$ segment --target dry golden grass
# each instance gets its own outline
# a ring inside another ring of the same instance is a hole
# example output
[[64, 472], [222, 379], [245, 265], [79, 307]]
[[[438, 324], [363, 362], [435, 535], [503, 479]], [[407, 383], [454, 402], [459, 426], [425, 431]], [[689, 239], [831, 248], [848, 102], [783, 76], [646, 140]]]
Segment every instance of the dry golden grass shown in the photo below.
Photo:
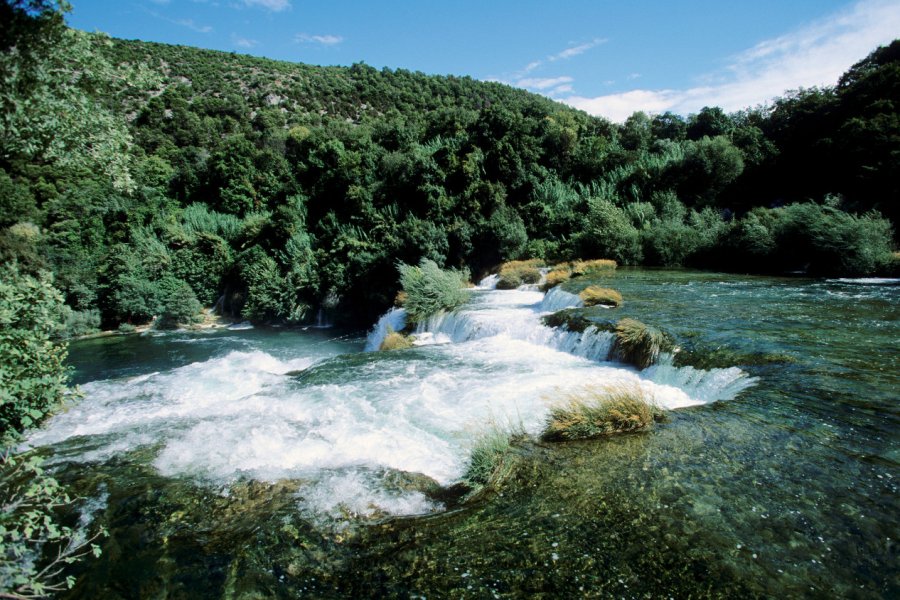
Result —
[[585, 306], [601, 306], [616, 307], [621, 306], [623, 300], [622, 296], [618, 291], [608, 288], [604, 288], [597, 286], [589, 286], [580, 292], [579, 295]]
[[641, 369], [646, 368], [658, 361], [660, 353], [673, 350], [674, 342], [668, 334], [634, 319], [624, 318], [617, 322], [615, 331], [616, 339], [613, 350], [614, 355], [620, 360], [634, 365]]
[[579, 260], [571, 262], [571, 270], [573, 275], [582, 275], [599, 271], [612, 271], [617, 268], [617, 264], [615, 260], [607, 259], [597, 259], [593, 260]]
[[542, 438], [549, 441], [565, 441], [595, 438], [619, 433], [636, 432], [648, 429], [656, 422], [664, 418], [663, 412], [644, 392], [638, 385], [623, 385], [594, 386], [588, 387], [578, 392], [568, 394], [557, 404], [552, 406]]
[[413, 341], [411, 337], [391, 330], [389, 330], [378, 350], [382, 351], [386, 351], [406, 349], [413, 346]]
[[499, 271], [498, 289], [514, 289], [523, 284], [529, 284], [538, 283], [541, 278], [540, 267], [544, 266], [544, 261], [540, 259], [531, 259], [520, 261], [511, 261], [503, 264]]
[[541, 286], [541, 291], [546, 291], [570, 279], [572, 273], [566, 268], [555, 268], [548, 272]]

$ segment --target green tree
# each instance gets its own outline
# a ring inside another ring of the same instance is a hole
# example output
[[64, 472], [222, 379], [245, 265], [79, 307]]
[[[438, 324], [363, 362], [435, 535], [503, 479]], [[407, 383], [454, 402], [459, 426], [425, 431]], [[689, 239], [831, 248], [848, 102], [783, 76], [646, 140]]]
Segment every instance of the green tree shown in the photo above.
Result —
[[13, 433], [18, 433], [43, 421], [51, 411], [59, 406], [69, 393], [66, 383], [68, 375], [65, 365], [66, 346], [55, 341], [62, 333], [63, 302], [60, 292], [53, 287], [51, 276], [45, 272], [35, 276], [21, 273], [15, 262], [0, 267], [0, 437]]

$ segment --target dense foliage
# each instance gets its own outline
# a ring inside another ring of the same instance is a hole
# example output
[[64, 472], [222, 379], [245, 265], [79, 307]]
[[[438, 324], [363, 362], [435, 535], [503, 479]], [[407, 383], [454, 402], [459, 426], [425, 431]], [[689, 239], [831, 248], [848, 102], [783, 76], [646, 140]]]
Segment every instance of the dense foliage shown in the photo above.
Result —
[[467, 274], [459, 271], [442, 269], [433, 261], [424, 258], [418, 266], [402, 264], [398, 266], [400, 281], [405, 297], [403, 305], [411, 323], [420, 323], [432, 316], [444, 311], [451, 311], [465, 303], [469, 295], [468, 290], [465, 289]]
[[[79, 332], [94, 326], [137, 325], [159, 316], [169, 323], [185, 322], [201, 303], [252, 320], [309, 321], [322, 309], [345, 321], [368, 323], [391, 303], [399, 283], [395, 265], [429, 259], [441, 267], [468, 268], [476, 275], [502, 262], [526, 258], [562, 261], [582, 257], [610, 257], [622, 264], [687, 265], [753, 272], [805, 271], [816, 274], [869, 274], [890, 269], [898, 191], [900, 41], [879, 49], [852, 67], [833, 88], [794, 91], [770, 105], [731, 114], [710, 107], [688, 117], [636, 113], [620, 126], [502, 84], [369, 67], [317, 67], [176, 46], [106, 39], [68, 30], [50, 7], [19, 11], [7, 0], [4, 18], [14, 13], [16, 26], [4, 32], [2, 99], [6, 113], [0, 138], [0, 258], [16, 258], [24, 270], [51, 268], [71, 310], [70, 320]], [[60, 103], [78, 108], [64, 113], [78, 123], [59, 122]]]
[[38, 424], [45, 419], [49, 412], [61, 404], [68, 392], [67, 383], [68, 373], [65, 366], [66, 348], [52, 339], [63, 326], [63, 304], [59, 292], [53, 288], [48, 276], [34, 277], [20, 273], [16, 264], [0, 267], [0, 440], [12, 433], [20, 433], [25, 429]]

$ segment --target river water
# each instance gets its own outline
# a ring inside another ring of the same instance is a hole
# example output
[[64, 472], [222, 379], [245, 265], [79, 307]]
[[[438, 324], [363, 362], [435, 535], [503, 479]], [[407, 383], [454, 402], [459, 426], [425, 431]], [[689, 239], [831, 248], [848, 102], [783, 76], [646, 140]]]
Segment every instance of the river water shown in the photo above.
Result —
[[[460, 311], [419, 327], [419, 347], [393, 352], [368, 352], [379, 340], [332, 329], [253, 329], [158, 333], [87, 340], [72, 344], [70, 359], [85, 397], [28, 439], [46, 455], [56, 475], [82, 496], [96, 523], [109, 528], [102, 558], [84, 563], [71, 597], [154, 598], [358, 597], [685, 596], [896, 597], [900, 592], [898, 564], [898, 390], [900, 386], [900, 286], [894, 280], [811, 280], [744, 277], [685, 271], [621, 269], [614, 275], [573, 281], [545, 295], [533, 289], [498, 291], [487, 280]], [[538, 441], [551, 403], [569, 391], [610, 384], [637, 386], [667, 411], [668, 420], [649, 433], [588, 442], [551, 444]], [[577, 291], [589, 282], [617, 288], [626, 299], [623, 308], [591, 312], [592, 319], [636, 318], [673, 333], [682, 350], [676, 359], [643, 371], [608, 361], [611, 334], [591, 328], [580, 334], [542, 326], [540, 315], [577, 304]], [[508, 476], [501, 484], [464, 502], [453, 492], [479, 439], [496, 431], [515, 435]], [[400, 327], [403, 314], [393, 313], [384, 322]]]

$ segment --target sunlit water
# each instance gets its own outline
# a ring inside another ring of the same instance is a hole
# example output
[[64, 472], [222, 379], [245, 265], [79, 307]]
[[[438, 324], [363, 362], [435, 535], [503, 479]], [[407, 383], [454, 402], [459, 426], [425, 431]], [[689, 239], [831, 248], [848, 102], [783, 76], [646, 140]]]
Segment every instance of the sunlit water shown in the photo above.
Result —
[[[546, 295], [531, 289], [498, 291], [485, 284], [461, 310], [419, 326], [417, 347], [404, 351], [373, 353], [388, 326], [402, 328], [402, 316], [394, 312], [368, 339], [331, 330], [251, 330], [156, 334], [85, 341], [74, 345], [70, 354], [85, 397], [28, 440], [45, 451], [61, 478], [107, 505], [96, 518], [112, 529], [107, 555], [84, 574], [75, 596], [136, 597], [163, 593], [213, 597], [257, 593], [290, 597], [306, 589], [320, 595], [452, 595], [454, 588], [476, 596], [539, 593], [626, 595], [658, 585], [699, 594], [739, 588], [744, 594], [876, 597], [898, 591], [896, 503], [900, 289], [890, 280], [801, 281], [626, 269], [603, 282], [622, 291], [626, 303], [607, 318], [635, 317], [672, 332], [682, 345], [697, 353], [727, 349], [732, 362], [707, 369], [661, 365], [642, 371], [607, 361], [611, 335], [593, 328], [577, 334], [543, 327], [540, 315], [578, 304], [575, 283]], [[538, 436], [554, 399], [588, 384], [635, 384], [670, 413], [670, 420], [651, 434], [580, 444], [521, 447], [533, 480], [516, 479], [507, 493], [447, 511], [439, 489], [460, 481], [477, 438], [496, 428]], [[627, 561], [634, 552], [660, 569], [659, 582], [637, 576]], [[184, 568], [205, 571], [187, 582], [177, 579]], [[775, 353], [776, 361], [742, 359]], [[528, 575], [547, 562], [538, 581]]]

